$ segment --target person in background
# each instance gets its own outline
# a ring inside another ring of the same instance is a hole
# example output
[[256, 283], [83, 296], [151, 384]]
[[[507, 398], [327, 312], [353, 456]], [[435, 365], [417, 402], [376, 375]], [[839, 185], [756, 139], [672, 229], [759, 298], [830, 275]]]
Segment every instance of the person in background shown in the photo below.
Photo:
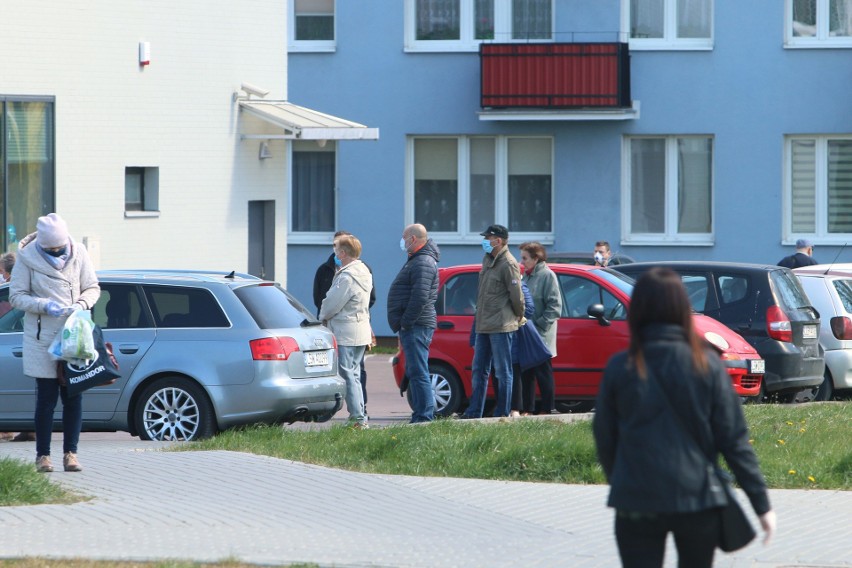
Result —
[[407, 255], [407, 259], [392, 283], [388, 292], [387, 309], [388, 322], [392, 331], [399, 334], [399, 340], [405, 359], [405, 371], [411, 396], [412, 410], [411, 423], [428, 422], [434, 420], [434, 397], [428, 365], [428, 354], [434, 331], [437, 326], [436, 304], [439, 282], [437, 264], [440, 258], [439, 249], [428, 236], [426, 228], [420, 224], [412, 224], [404, 228], [399, 246]]
[[778, 262], [778, 266], [780, 266], [792, 269], [805, 266], [809, 266], [819, 264], [813, 257], [813, 245], [811, 241], [807, 239], [798, 239], [796, 242], [796, 252], [783, 258]]
[[727, 502], [726, 493], [714, 468], [720, 452], [749, 499], [764, 529], [766, 545], [775, 531], [776, 520], [754, 450], [749, 442], [749, 433], [740, 402], [733, 389], [720, 356], [693, 331], [691, 304], [679, 275], [669, 269], [653, 268], [639, 278], [633, 291], [628, 320], [630, 342], [628, 350], [614, 355], [606, 365], [596, 403], [593, 425], [598, 457], [611, 488], [607, 504], [615, 509], [615, 535], [623, 567], [662, 567], [667, 535], [673, 533], [680, 567], [712, 567], [714, 553], [721, 534], [721, 509]]
[[71, 238], [65, 221], [55, 212], [37, 219], [37, 231], [23, 238], [19, 243], [16, 265], [11, 277], [10, 300], [12, 306], [25, 312], [23, 340], [23, 370], [25, 375], [36, 378], [35, 430], [36, 434], [36, 467], [39, 472], [53, 472], [53, 467], [50, 456], [54, 414], [58, 398], [62, 399], [63, 447], [63, 466], [65, 471], [77, 472], [82, 470], [77, 457], [78, 442], [82, 425], [82, 395], [68, 396], [65, 387], [60, 387], [57, 378], [57, 362], [50, 357], [48, 349], [56, 334], [61, 332], [68, 316], [76, 310], [89, 310], [95, 305], [100, 295], [100, 287], [91, 261], [85, 247]]
[[[547, 255], [543, 246], [539, 242], [524, 242], [519, 247], [521, 251], [521, 264], [524, 268], [523, 280], [529, 288], [534, 306], [534, 313], [531, 319], [553, 357], [557, 356], [557, 325], [562, 313], [562, 295], [556, 275], [546, 264]], [[554, 377], [551, 358], [547, 363], [525, 371], [522, 377], [524, 408], [525, 413], [549, 414], [555, 411]], [[533, 406], [535, 399], [535, 382], [537, 382], [541, 395], [541, 406], [535, 410]]]
[[331, 286], [321, 304], [319, 318], [335, 335], [338, 345], [338, 363], [340, 374], [346, 382], [347, 389], [345, 398], [350, 422], [353, 428], [367, 429], [368, 427], [362, 391], [360, 385], [360, 364], [367, 346], [371, 344], [372, 338], [369, 309], [370, 290], [373, 286], [372, 274], [360, 258], [362, 248], [360, 242], [355, 236], [347, 234], [335, 237], [334, 244], [335, 263], [340, 266], [332, 281]]
[[594, 263], [595, 266], [600, 266], [604, 267], [608, 266], [611, 256], [611, 250], [608, 241], [596, 241], [593, 253]]
[[[331, 286], [332, 281], [337, 270], [334, 260], [335, 256], [333, 252], [326, 261], [319, 266], [315, 274], [313, 285], [313, 300], [317, 310], [317, 317], [319, 317], [319, 313], [322, 302]], [[364, 357], [360, 363], [360, 381], [363, 399], [364, 399], [365, 411], [368, 398], [366, 386], [367, 382], [367, 374]], [[369, 308], [372, 308], [376, 299], [375, 287], [373, 287], [370, 292]], [[335, 239], [340, 236], [352, 234], [346, 231], [337, 231], [334, 235]], [[367, 351], [371, 350], [375, 345], [375, 337], [371, 335], [371, 344], [367, 347]], [[368, 264], [364, 263], [368, 270], [373, 274]]]
[[472, 370], [472, 392], [467, 410], [459, 417], [464, 419], [481, 418], [484, 410], [489, 371], [493, 367], [497, 393], [497, 404], [494, 411], [496, 417], [509, 416], [511, 408], [513, 378], [512, 355], [512, 345], [514, 334], [524, 322], [524, 304], [518, 263], [508, 249], [509, 233], [505, 226], [494, 224], [481, 233], [483, 237], [482, 246], [485, 253], [479, 277], [475, 321], [476, 334]]
[[[16, 259], [15, 253], [10, 252], [0, 255], [0, 283], [9, 282], [11, 279], [11, 275]], [[0, 433], [0, 440], [9, 440], [17, 442], [30, 441], [35, 441], [35, 432], [30, 431], [21, 432], [16, 435], [11, 432], [6, 432]], [[0, 317], [12, 310], [12, 306], [10, 302], [4, 300], [0, 302]]]

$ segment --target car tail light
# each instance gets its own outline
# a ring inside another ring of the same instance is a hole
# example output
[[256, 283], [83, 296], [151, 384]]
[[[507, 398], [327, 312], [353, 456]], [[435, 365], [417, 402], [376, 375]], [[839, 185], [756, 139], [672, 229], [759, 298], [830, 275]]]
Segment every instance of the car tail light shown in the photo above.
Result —
[[852, 320], [851, 318], [844, 316], [831, 317], [830, 324], [832, 332], [837, 339], [842, 340], [848, 340], [852, 339]]
[[298, 343], [291, 337], [281, 336], [283, 337], [274, 337], [251, 340], [250, 345], [253, 360], [287, 360], [291, 353], [299, 351]]
[[792, 326], [790, 320], [782, 309], [777, 306], [770, 306], [767, 310], [766, 318], [767, 320], [767, 329], [768, 335], [772, 338], [780, 341], [789, 342], [793, 342], [792, 331]]

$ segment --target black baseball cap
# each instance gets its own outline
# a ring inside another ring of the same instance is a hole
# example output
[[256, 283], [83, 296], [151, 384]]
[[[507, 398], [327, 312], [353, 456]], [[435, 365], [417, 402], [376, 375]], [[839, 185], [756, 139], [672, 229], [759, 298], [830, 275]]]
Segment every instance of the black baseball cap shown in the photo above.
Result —
[[487, 237], [494, 236], [505, 239], [508, 239], [509, 236], [508, 229], [504, 226], [497, 224], [493, 224], [480, 234]]

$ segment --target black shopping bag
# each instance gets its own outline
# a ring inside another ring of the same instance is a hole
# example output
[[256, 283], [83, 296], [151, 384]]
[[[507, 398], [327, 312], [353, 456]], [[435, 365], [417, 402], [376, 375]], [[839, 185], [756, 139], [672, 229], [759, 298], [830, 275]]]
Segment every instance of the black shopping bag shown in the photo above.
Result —
[[105, 342], [101, 328], [94, 325], [93, 336], [97, 358], [93, 360], [78, 361], [79, 364], [61, 360], [58, 365], [58, 379], [61, 385], [67, 389], [68, 396], [75, 396], [90, 388], [105, 384], [113, 383], [120, 375], [117, 362], [112, 352], [111, 345]]

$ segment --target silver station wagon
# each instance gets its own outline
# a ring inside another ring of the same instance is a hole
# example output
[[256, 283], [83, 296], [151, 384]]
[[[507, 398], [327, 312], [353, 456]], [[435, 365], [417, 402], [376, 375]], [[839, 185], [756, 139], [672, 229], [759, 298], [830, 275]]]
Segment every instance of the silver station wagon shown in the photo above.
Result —
[[[187, 271], [99, 271], [101, 297], [92, 311], [93, 320], [103, 329], [105, 340], [112, 343], [122, 376], [116, 383], [92, 388], [83, 394], [83, 431], [126, 431], [145, 440], [191, 440], [209, 437], [222, 430], [245, 424], [328, 420], [341, 408], [346, 385], [338, 375], [336, 342], [333, 334], [280, 285], [245, 274]], [[23, 312], [8, 308], [9, 283], [0, 288], [0, 329], [0, 431], [32, 430], [35, 404], [35, 381], [22, 373]], [[61, 430], [61, 412], [56, 413], [55, 429]]]

